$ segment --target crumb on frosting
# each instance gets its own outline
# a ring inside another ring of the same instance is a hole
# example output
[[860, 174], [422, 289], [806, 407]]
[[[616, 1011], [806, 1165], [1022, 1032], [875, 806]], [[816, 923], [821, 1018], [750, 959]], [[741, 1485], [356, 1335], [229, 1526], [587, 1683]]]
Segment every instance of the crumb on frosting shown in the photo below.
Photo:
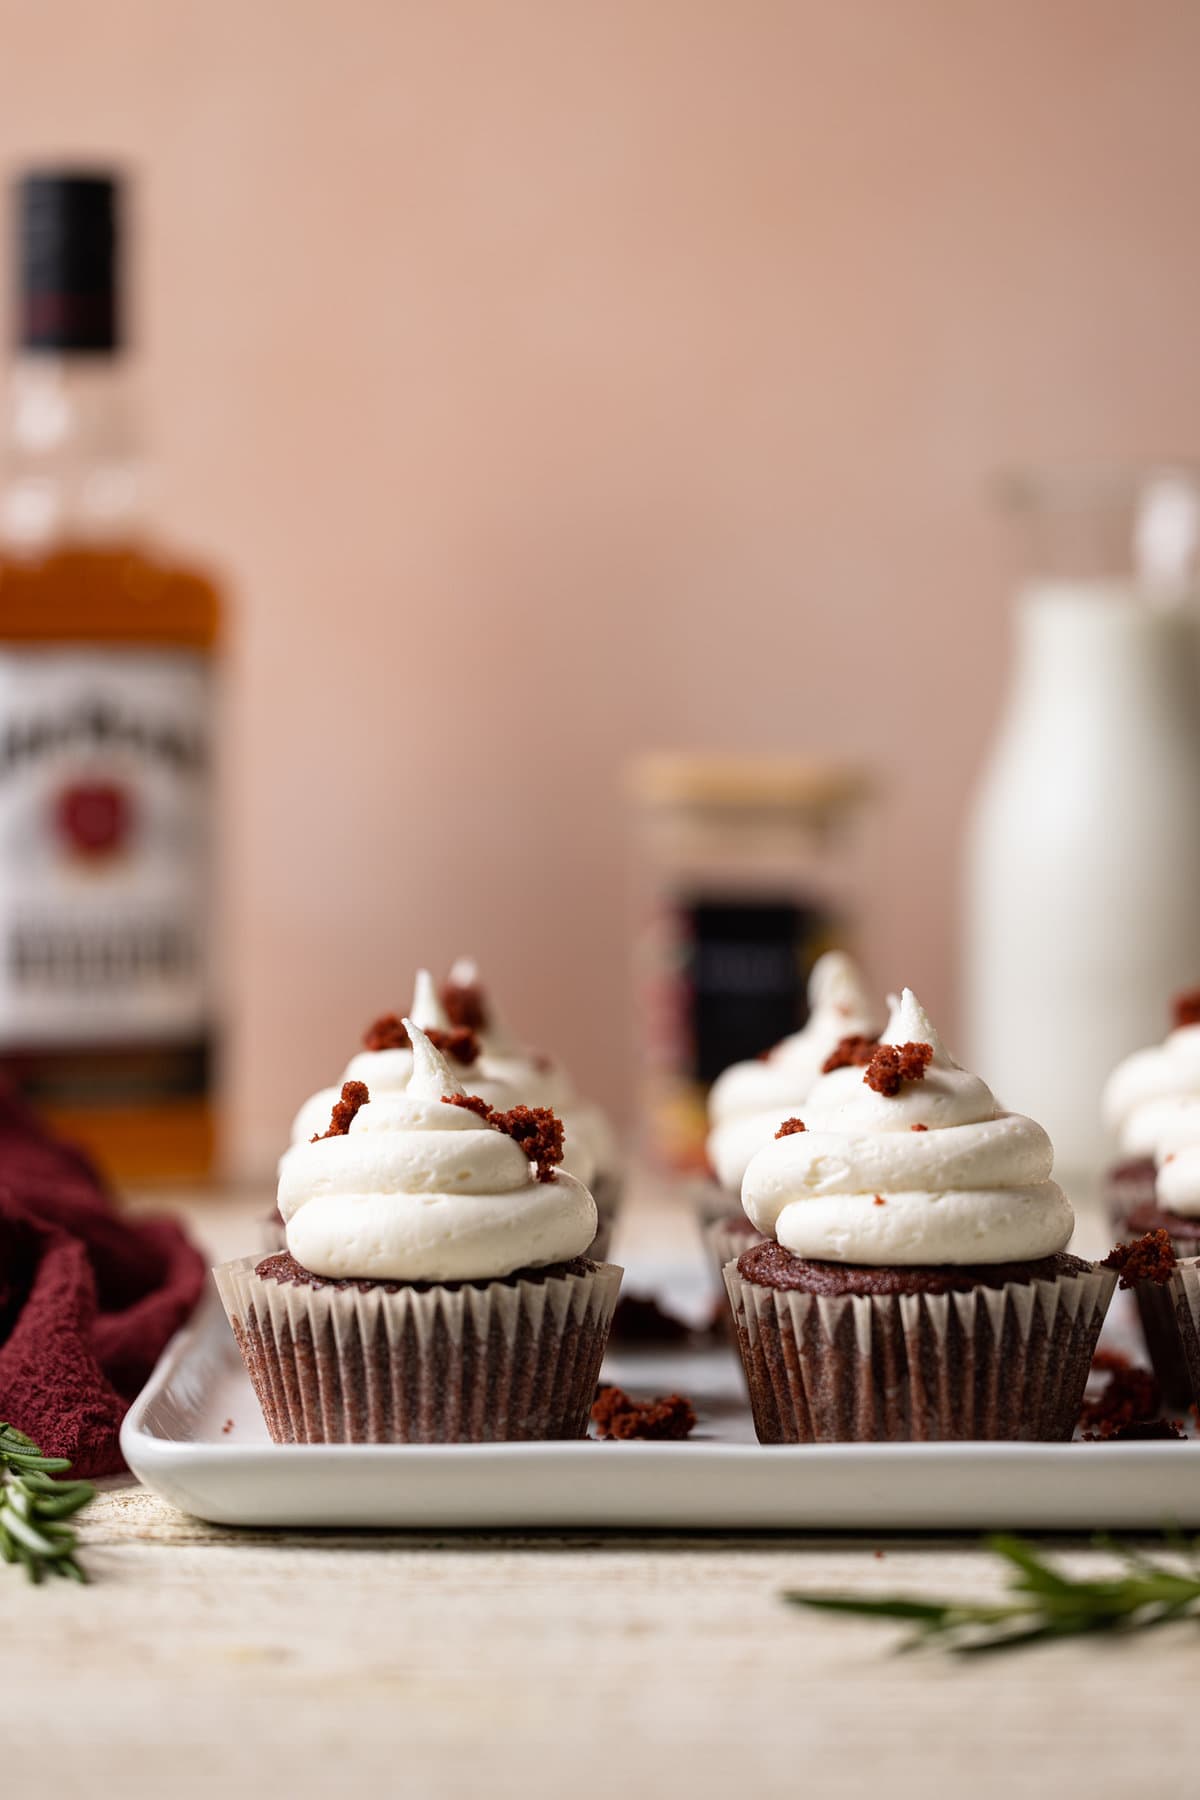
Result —
[[519, 1105], [501, 1112], [477, 1095], [460, 1094], [443, 1096], [443, 1103], [457, 1105], [475, 1113], [486, 1123], [510, 1136], [534, 1166], [537, 1181], [548, 1182], [554, 1178], [555, 1166], [563, 1160], [564, 1126], [550, 1108]]
[[333, 1107], [329, 1126], [324, 1133], [313, 1134], [312, 1142], [345, 1134], [349, 1131], [350, 1125], [360, 1108], [370, 1100], [368, 1086], [360, 1081], [348, 1081], [343, 1084], [340, 1097]]
[[830, 1073], [840, 1068], [850, 1066], [865, 1066], [870, 1062], [879, 1039], [854, 1033], [841, 1038], [822, 1066], [822, 1073]]
[[453, 1026], [449, 1029], [428, 1028], [425, 1034], [435, 1048], [464, 1067], [473, 1065], [480, 1055], [481, 1045], [476, 1032], [469, 1027]]
[[876, 1047], [866, 1066], [864, 1083], [885, 1097], [897, 1097], [903, 1082], [923, 1080], [933, 1055], [932, 1046], [926, 1043], [909, 1041], [900, 1046], [881, 1044]]
[[410, 1047], [410, 1038], [402, 1019], [394, 1013], [387, 1013], [376, 1018], [364, 1033], [362, 1041], [365, 1049], [373, 1052]]
[[[463, 1066], [471, 1066], [477, 1059], [482, 1049], [474, 1029], [453, 1024], [449, 1030], [432, 1027], [426, 1029], [425, 1034], [435, 1048]], [[375, 1019], [364, 1034], [362, 1042], [365, 1049], [372, 1052], [411, 1048], [411, 1039], [403, 1020], [394, 1013], [386, 1013]]]
[[886, 1200], [881, 1194], [874, 1194], [873, 1203], [876, 1206], [883, 1206], [887, 1204]]
[[477, 1095], [461, 1094], [442, 1097], [444, 1104], [453, 1104], [475, 1113], [486, 1122], [490, 1122], [493, 1115], [493, 1109], [489, 1102]]
[[489, 1024], [489, 1014], [485, 991], [479, 983], [458, 983], [447, 979], [442, 985], [440, 992], [441, 1003], [452, 1027], [479, 1033], [486, 1031]]
[[910, 1125], [910, 1130], [914, 1132], [926, 1132], [929, 1128], [926, 1124], [918, 1122]]
[[776, 1139], [782, 1138], [807, 1131], [805, 1123], [797, 1117], [789, 1117], [783, 1121], [775, 1134]]
[[1200, 1023], [1200, 986], [1182, 992], [1175, 996], [1172, 1011], [1174, 1024], [1177, 1029]]
[[1114, 1269], [1119, 1273], [1120, 1288], [1132, 1288], [1141, 1280], [1162, 1286], [1171, 1280], [1175, 1269], [1176, 1259], [1169, 1234], [1164, 1228], [1147, 1233], [1131, 1241], [1116, 1245], [1102, 1261], [1102, 1266]]
[[614, 1440], [644, 1439], [657, 1440], [681, 1440], [689, 1436], [696, 1423], [695, 1409], [686, 1397], [677, 1393], [647, 1401], [635, 1400], [618, 1387], [606, 1386], [600, 1389], [591, 1409], [592, 1421], [600, 1438]]

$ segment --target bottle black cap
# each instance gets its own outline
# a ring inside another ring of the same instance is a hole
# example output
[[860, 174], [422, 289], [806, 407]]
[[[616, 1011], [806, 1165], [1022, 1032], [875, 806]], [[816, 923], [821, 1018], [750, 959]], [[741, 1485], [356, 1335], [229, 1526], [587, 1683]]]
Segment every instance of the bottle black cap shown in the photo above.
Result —
[[23, 174], [16, 183], [17, 264], [16, 329], [18, 347], [35, 351], [109, 353], [121, 347], [119, 275], [119, 176], [106, 171], [34, 170]]

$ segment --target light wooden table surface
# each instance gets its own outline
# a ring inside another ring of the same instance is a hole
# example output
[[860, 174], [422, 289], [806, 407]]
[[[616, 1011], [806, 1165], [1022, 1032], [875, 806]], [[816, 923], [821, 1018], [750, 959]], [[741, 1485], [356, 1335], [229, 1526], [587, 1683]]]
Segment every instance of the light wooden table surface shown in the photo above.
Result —
[[[1194, 1705], [1200, 1626], [1179, 1625], [1124, 1641], [1094, 1640], [961, 1663], [933, 1654], [897, 1658], [890, 1627], [811, 1616], [782, 1603], [787, 1588], [910, 1589], [983, 1597], [997, 1588], [992, 1561], [964, 1541], [761, 1537], [314, 1535], [223, 1530], [184, 1517], [133, 1484], [109, 1485], [82, 1523], [91, 1586], [28, 1587], [14, 1570], [0, 1569], [0, 1790], [4, 1794], [204, 1796], [351, 1794], [577, 1796], [873, 1795], [1170, 1797], [1200, 1789]], [[246, 1248], [244, 1212], [195, 1206], [196, 1227], [220, 1255]], [[1079, 1568], [1100, 1566], [1096, 1552], [1067, 1544], [1061, 1554]]]

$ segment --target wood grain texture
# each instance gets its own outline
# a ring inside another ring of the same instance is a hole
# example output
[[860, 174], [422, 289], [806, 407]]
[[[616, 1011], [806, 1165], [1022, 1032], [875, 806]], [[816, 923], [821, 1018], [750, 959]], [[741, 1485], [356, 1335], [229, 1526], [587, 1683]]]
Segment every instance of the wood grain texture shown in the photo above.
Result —
[[[985, 1594], [996, 1581], [990, 1561], [953, 1543], [530, 1536], [304, 1536], [222, 1530], [187, 1520], [136, 1488], [113, 1487], [96, 1503], [83, 1532], [93, 1587], [33, 1590], [4, 1572], [4, 1687], [10, 1775], [32, 1774], [34, 1743], [53, 1740], [64, 1793], [176, 1794], [277, 1792], [305, 1796], [338, 1791], [444, 1795], [726, 1792], [856, 1794], [886, 1777], [897, 1794], [1117, 1793], [1170, 1791], [1190, 1759], [1195, 1626], [1141, 1639], [1069, 1646], [962, 1666], [939, 1656], [895, 1658], [889, 1628], [810, 1617], [781, 1603], [788, 1587], [920, 1588]], [[1094, 1565], [1096, 1553], [1071, 1551], [1072, 1564]]]

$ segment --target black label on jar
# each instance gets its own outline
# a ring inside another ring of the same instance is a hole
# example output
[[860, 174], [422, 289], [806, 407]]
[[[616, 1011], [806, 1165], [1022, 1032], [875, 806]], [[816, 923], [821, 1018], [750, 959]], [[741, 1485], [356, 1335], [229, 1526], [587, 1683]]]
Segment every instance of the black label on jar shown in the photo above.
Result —
[[806, 980], [813, 961], [835, 937], [834, 921], [826, 911], [806, 902], [701, 899], [684, 903], [680, 920], [686, 953], [684, 971], [690, 1017], [690, 1076], [709, 1085], [731, 1062], [755, 1057], [804, 1024], [807, 1014]]

